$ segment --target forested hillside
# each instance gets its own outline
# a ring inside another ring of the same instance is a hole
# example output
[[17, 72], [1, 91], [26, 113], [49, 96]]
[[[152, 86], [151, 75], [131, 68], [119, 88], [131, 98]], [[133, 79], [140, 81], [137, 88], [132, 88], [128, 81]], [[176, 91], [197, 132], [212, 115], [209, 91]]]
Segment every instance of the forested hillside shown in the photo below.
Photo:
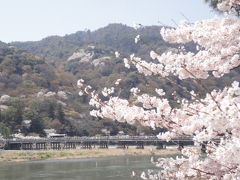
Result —
[[43, 129], [48, 128], [54, 128], [60, 133], [66, 133], [70, 135], [91, 135], [100, 134], [104, 125], [109, 124], [109, 130], [114, 134], [123, 129], [132, 133], [136, 133], [136, 128], [123, 124], [111, 122], [107, 120], [100, 121], [89, 116], [89, 108], [87, 102], [87, 97], [79, 97], [75, 86], [77, 79], [69, 73], [58, 70], [45, 62], [45, 59], [22, 50], [17, 49], [11, 46], [4, 45], [4, 47], [0, 48], [0, 86], [1, 90], [0, 107], [0, 131], [6, 136], [11, 133], [20, 131], [26, 134], [37, 134], [44, 135]]
[[[139, 87], [143, 93], [156, 94], [155, 88], [162, 88], [167, 92], [167, 96], [173, 106], [178, 106], [175, 100], [190, 96], [179, 88], [179, 83], [189, 91], [193, 89], [197, 92], [199, 97], [211, 90], [221, 88], [229, 84], [234, 80], [240, 81], [239, 69], [235, 69], [229, 75], [217, 80], [212, 77], [201, 82], [207, 87], [205, 89], [201, 88], [198, 82], [187, 80], [181, 81], [175, 77], [169, 77], [170, 81], [163, 78], [146, 77], [140, 74], [134, 68], [126, 69], [122, 61], [123, 57], [128, 57], [133, 53], [147, 60], [149, 59], [149, 51], [153, 50], [159, 53], [169, 50], [177, 51], [178, 44], [169, 45], [162, 40], [159, 31], [162, 27], [154, 26], [146, 27], [136, 30], [131, 27], [120, 24], [112, 24], [95, 31], [80, 31], [63, 37], [57, 36], [51, 36], [35, 42], [15, 42], [7, 45], [7, 44], [0, 42], [0, 70], [1, 74], [0, 79], [1, 96], [0, 103], [1, 115], [0, 117], [2, 129], [7, 132], [20, 130], [26, 134], [33, 133], [44, 135], [42, 129], [47, 128], [55, 128], [60, 133], [66, 133], [70, 135], [89, 135], [104, 134], [107, 130], [113, 135], [123, 130], [126, 134], [138, 134], [142, 132], [149, 133], [149, 129], [144, 128], [137, 124], [133, 126], [123, 123], [119, 123], [106, 119], [97, 119], [89, 116], [90, 107], [86, 96], [80, 97], [76, 85], [77, 79], [82, 78], [100, 93], [104, 87], [111, 87], [117, 79], [122, 79], [114, 94], [131, 100], [130, 91], [131, 87]], [[186, 45], [186, 48], [194, 51], [197, 46], [191, 43]], [[137, 44], [134, 43], [134, 37], [139, 34], [141, 35], [141, 41]], [[24, 120], [32, 120], [30, 128], [23, 124]], [[121, 54], [120, 58], [115, 58], [115, 51], [119, 51]]]
[[[56, 36], [52, 36], [42, 39], [44, 40], [33, 42], [14, 42], [10, 44], [19, 48], [27, 50], [32, 53], [40, 55], [50, 60], [65, 60], [77, 50], [88, 45], [93, 45], [105, 49], [105, 48], [109, 49], [117, 50], [126, 54], [136, 53], [145, 56], [149, 54], [149, 50], [159, 48], [160, 52], [166, 50], [170, 45], [162, 40], [159, 32], [161, 28], [160, 26], [148, 26], [138, 30], [128, 26], [120, 24], [112, 24], [94, 31], [79, 31], [75, 33], [63, 36], [64, 37]], [[142, 36], [142, 43], [135, 45], [134, 40], [135, 36], [139, 34]]]

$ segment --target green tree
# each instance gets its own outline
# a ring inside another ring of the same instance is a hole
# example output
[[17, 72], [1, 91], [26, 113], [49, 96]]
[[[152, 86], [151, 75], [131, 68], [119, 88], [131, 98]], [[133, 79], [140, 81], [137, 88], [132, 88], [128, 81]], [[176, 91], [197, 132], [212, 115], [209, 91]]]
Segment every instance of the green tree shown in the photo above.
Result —
[[0, 121], [1, 123], [3, 119], [2, 118], [2, 110], [0, 108]]
[[24, 104], [21, 99], [17, 98], [12, 98], [9, 105], [11, 105], [14, 109], [15, 107], [14, 120], [16, 125], [21, 125], [21, 124], [23, 120], [23, 109], [25, 105]]
[[48, 112], [48, 117], [52, 119], [55, 119], [55, 108], [54, 104], [50, 103], [49, 105]]
[[10, 127], [13, 128], [17, 125], [16, 120], [16, 114], [17, 110], [13, 107], [9, 107], [8, 109], [2, 111], [2, 122], [6, 124]]
[[40, 117], [34, 117], [36, 118], [32, 119], [32, 124], [31, 122], [30, 130], [28, 131], [37, 133], [41, 136], [44, 136], [45, 134], [44, 130], [43, 129], [43, 125], [41, 121]]
[[4, 138], [8, 138], [10, 134], [10, 128], [4, 124], [5, 123], [0, 122], [0, 133]]
[[61, 104], [60, 103], [57, 107], [56, 114], [56, 118], [63, 124], [65, 124], [66, 120], [65, 122], [65, 112], [64, 114], [63, 108]]
[[23, 112], [21, 107], [18, 107], [16, 110], [15, 118], [16, 122], [16, 124], [20, 125], [22, 123], [23, 119]]

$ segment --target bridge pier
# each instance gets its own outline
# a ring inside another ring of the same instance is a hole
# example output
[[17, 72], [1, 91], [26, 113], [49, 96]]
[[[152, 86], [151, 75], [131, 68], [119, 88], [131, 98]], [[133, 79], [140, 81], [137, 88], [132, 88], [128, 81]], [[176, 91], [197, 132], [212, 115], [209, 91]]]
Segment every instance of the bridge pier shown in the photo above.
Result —
[[165, 144], [162, 142], [157, 142], [156, 145], [156, 149], [166, 149], [166, 144]]
[[127, 143], [124, 141], [119, 141], [117, 148], [125, 149], [128, 148]]
[[184, 142], [180, 141], [178, 143], [178, 150], [181, 151], [184, 147]]
[[56, 150], [60, 150], [61, 149], [61, 145], [60, 142], [51, 142], [51, 149]]
[[64, 149], [76, 149], [76, 143], [72, 142], [66, 142], [64, 145]]
[[21, 150], [21, 143], [9, 143], [6, 145], [6, 149], [11, 150]]
[[99, 148], [104, 149], [108, 149], [108, 142], [105, 141], [101, 141], [99, 145]]
[[92, 142], [84, 142], [83, 141], [82, 146], [81, 148], [86, 149], [92, 149]]
[[75, 142], [76, 147], [80, 147], [81, 146], [81, 142]]
[[201, 151], [202, 153], [206, 153], [206, 145], [205, 144], [201, 144]]
[[203, 141], [205, 142], [201, 143], [201, 151], [202, 153], [206, 153], [207, 147], [206, 147], [208, 142], [207, 141]]
[[46, 143], [44, 142], [40, 143], [36, 143], [35, 148], [37, 150], [46, 150], [47, 148]]
[[139, 141], [138, 140], [136, 149], [144, 149], [144, 142], [143, 141]]
[[21, 149], [24, 150], [33, 150], [33, 143], [22, 143], [21, 145]]

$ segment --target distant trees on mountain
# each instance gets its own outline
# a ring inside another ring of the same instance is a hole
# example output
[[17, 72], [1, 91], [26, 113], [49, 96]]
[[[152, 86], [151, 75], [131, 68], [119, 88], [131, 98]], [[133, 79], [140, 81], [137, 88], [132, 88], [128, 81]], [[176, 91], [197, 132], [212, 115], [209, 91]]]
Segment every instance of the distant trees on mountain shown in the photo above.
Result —
[[[155, 88], [161, 88], [165, 90], [170, 102], [174, 104], [175, 100], [170, 94], [177, 93], [178, 96], [189, 98], [189, 96], [177, 88], [174, 84], [161, 79], [157, 80], [151, 77], [146, 77], [138, 73], [134, 67], [130, 69], [125, 68], [121, 58], [115, 57], [115, 51], [119, 51], [122, 57], [129, 57], [131, 53], [135, 53], [148, 61], [150, 50], [154, 50], [159, 53], [164, 52], [168, 49], [177, 50], [179, 44], [169, 44], [163, 41], [160, 35], [160, 26], [152, 26], [144, 27], [138, 30], [121, 24], [112, 24], [95, 31], [80, 31], [63, 37], [55, 36], [48, 37], [40, 41], [32, 42], [16, 42], [9, 44], [0, 42], [0, 96], [7, 94], [21, 102], [20, 106], [12, 104], [12, 100], [7, 103], [0, 103], [0, 107], [2, 116], [0, 122], [6, 131], [16, 132], [19, 129], [26, 133], [35, 132], [43, 135], [42, 129], [50, 127], [56, 128], [58, 132], [67, 133], [71, 135], [89, 135], [102, 134], [101, 129], [106, 128], [114, 135], [119, 131], [124, 131], [130, 134], [136, 134], [141, 132], [154, 133], [143, 128], [139, 128], [139, 125], [126, 125], [119, 123], [113, 122], [107, 119], [98, 119], [89, 116], [90, 107], [86, 96], [79, 97], [76, 91], [76, 85], [77, 79], [82, 78], [91, 85], [100, 93], [104, 87], [110, 87], [118, 78], [122, 79], [119, 85], [119, 91], [115, 91], [117, 96], [129, 99], [129, 90], [133, 87], [140, 87], [142, 91], [151, 94], [155, 94]], [[229, 75], [217, 80], [211, 77], [204, 81], [209, 89], [222, 88], [234, 80], [240, 80], [239, 69], [235, 69]], [[204, 93], [200, 88], [190, 80], [180, 81], [175, 77], [170, 77], [175, 83], [180, 84], [189, 90], [195, 90], [201, 97]], [[82, 57], [71, 60], [67, 60], [75, 52], [83, 52], [92, 54], [91, 58]], [[30, 129], [23, 128], [21, 120], [34, 120], [33, 124]], [[65, 91], [67, 99], [63, 99], [57, 95], [57, 91]], [[139, 34], [141, 35], [141, 41], [136, 45], [134, 41], [134, 37]], [[196, 46], [190, 43], [185, 46], [192, 51], [196, 51]], [[56, 95], [49, 97], [45, 96], [48, 92]], [[38, 97], [38, 93], [43, 95]], [[37, 127], [39, 123], [39, 130]]]

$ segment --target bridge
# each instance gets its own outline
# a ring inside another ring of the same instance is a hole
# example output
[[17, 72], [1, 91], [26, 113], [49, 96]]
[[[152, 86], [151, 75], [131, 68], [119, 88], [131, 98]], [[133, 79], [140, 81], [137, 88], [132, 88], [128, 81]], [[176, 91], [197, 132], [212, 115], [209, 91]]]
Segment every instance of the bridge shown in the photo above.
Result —
[[168, 142], [162, 139], [159, 139], [155, 136], [102, 136], [98, 137], [73, 137], [51, 138], [44, 138], [22, 139], [15, 139], [17, 138], [10, 139], [6, 139], [0, 140], [3, 145], [3, 148], [7, 150], [46, 150], [51, 149], [55, 150], [66, 149], [75, 149], [78, 147], [87, 149], [96, 148], [94, 147], [103, 148], [107, 148], [110, 146], [116, 146], [124, 149], [130, 146], [135, 146], [139, 149], [143, 149], [145, 145], [146, 146], [151, 145], [156, 146], [157, 149], [162, 149], [167, 147], [165, 146], [177, 145], [181, 148], [187, 145], [193, 145], [192, 137], [184, 136], [178, 137]]

